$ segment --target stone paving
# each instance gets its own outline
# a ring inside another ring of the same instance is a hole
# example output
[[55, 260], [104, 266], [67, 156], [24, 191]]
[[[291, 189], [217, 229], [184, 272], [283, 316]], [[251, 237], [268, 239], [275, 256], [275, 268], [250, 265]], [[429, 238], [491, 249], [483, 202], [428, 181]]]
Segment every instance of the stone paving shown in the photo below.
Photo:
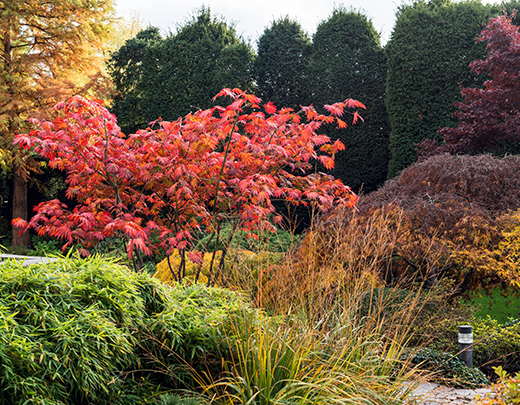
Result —
[[490, 388], [470, 389], [457, 389], [443, 386], [433, 383], [422, 383], [413, 392], [410, 404], [414, 404], [413, 400], [416, 400], [417, 405], [453, 405], [457, 404], [464, 405], [475, 405], [479, 402], [476, 398], [477, 394], [482, 401], [486, 394], [491, 392]]
[[26, 266], [37, 263], [47, 263], [59, 260], [58, 258], [39, 257], [33, 256], [26, 256], [6, 254], [0, 254], [0, 264], [1, 266], [1, 262], [7, 259], [13, 259], [23, 261], [22, 265]]

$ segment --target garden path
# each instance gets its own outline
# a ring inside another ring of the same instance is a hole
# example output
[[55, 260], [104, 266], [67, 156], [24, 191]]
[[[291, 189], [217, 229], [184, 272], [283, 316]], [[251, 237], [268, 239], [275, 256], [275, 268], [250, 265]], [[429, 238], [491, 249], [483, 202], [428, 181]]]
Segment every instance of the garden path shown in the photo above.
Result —
[[37, 263], [47, 263], [59, 260], [58, 258], [45, 257], [27, 256], [18, 255], [4, 254], [0, 254], [0, 263], [6, 259], [10, 259], [23, 260], [23, 265], [26, 266]]
[[478, 403], [477, 396], [483, 399], [487, 393], [491, 392], [490, 388], [470, 389], [457, 389], [443, 386], [433, 383], [421, 383], [414, 391], [412, 396], [416, 398], [418, 405], [475, 405]]

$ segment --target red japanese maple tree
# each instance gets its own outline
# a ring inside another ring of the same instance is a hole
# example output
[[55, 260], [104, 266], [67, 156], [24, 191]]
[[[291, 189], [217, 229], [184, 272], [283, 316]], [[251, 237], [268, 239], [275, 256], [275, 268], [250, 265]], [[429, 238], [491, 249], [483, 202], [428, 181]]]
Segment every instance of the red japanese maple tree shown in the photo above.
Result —
[[[202, 252], [193, 252], [194, 232], [202, 230], [220, 238], [221, 223], [231, 223], [234, 230], [275, 230], [270, 220], [280, 221], [281, 217], [274, 212], [273, 199], [284, 199], [295, 204], [313, 204], [323, 212], [336, 205], [354, 206], [358, 197], [339, 180], [322, 173], [309, 173], [314, 161], [319, 160], [327, 168], [333, 168], [335, 152], [345, 148], [340, 141], [331, 142], [329, 138], [317, 133], [323, 123], [347, 124], [340, 119], [346, 108], [364, 108], [362, 103], [350, 99], [326, 107], [331, 115], [319, 115], [311, 105], [297, 113], [290, 109], [278, 110], [271, 102], [261, 106], [261, 99], [237, 89], [224, 89], [216, 97], [226, 97], [231, 100], [229, 104], [190, 114], [173, 122], [159, 120], [150, 124], [149, 128], [127, 136], [120, 131], [115, 118], [98, 102], [76, 97], [55, 106], [60, 115], [53, 122], [33, 120], [37, 129], [28, 134], [16, 135], [15, 143], [48, 159], [50, 166], [67, 172], [68, 196], [77, 202], [72, 210], [58, 200], [44, 202], [35, 207], [36, 214], [29, 222], [19, 219], [13, 221], [14, 226], [63, 239], [65, 248], [79, 242], [84, 246], [83, 253], [103, 239], [114, 236], [123, 238], [129, 257], [135, 259], [161, 250], [170, 255], [175, 249], [194, 262], [202, 262]], [[183, 269], [177, 269], [176, 279], [182, 279]], [[353, 111], [353, 123], [360, 118], [357, 111]]]
[[483, 60], [476, 60], [469, 65], [472, 71], [480, 75], [486, 75], [490, 78], [485, 81], [482, 88], [465, 88], [461, 90], [464, 101], [455, 104], [459, 109], [454, 115], [460, 121], [456, 128], [444, 127], [437, 132], [444, 134], [444, 145], [438, 146], [431, 140], [424, 141], [420, 146], [419, 154], [423, 157], [445, 152], [456, 154], [477, 154], [485, 152], [498, 152], [508, 150], [512, 144], [520, 142], [520, 34], [517, 26], [512, 24], [512, 16], [502, 15], [490, 19], [489, 23], [478, 38], [480, 42], [487, 41], [487, 58]]

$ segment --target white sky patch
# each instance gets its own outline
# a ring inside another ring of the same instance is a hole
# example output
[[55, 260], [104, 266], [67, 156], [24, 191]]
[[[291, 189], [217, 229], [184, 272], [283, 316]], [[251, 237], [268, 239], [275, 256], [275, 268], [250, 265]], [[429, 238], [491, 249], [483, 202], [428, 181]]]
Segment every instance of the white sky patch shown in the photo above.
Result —
[[[325, 20], [331, 15], [334, 8], [341, 5], [348, 9], [352, 7], [355, 11], [360, 11], [371, 20], [375, 28], [381, 34], [381, 41], [384, 46], [390, 37], [395, 21], [395, 16], [398, 6], [403, 1], [387, 0], [351, 0], [344, 2], [340, 2], [333, 0], [263, 0], [259, 1], [219, 0], [190, 1], [186, 0], [116, 0], [116, 10], [120, 16], [127, 17], [136, 12], [143, 20], [145, 24], [159, 27], [165, 35], [170, 31], [175, 32], [176, 26], [183, 23], [198, 9], [203, 5], [209, 7], [213, 15], [223, 16], [228, 23], [234, 22], [237, 33], [250, 42], [256, 47], [257, 40], [273, 20], [287, 15], [291, 18], [299, 21], [305, 31], [312, 37], [319, 23]], [[499, 4], [499, 0], [483, 0], [487, 4]]]

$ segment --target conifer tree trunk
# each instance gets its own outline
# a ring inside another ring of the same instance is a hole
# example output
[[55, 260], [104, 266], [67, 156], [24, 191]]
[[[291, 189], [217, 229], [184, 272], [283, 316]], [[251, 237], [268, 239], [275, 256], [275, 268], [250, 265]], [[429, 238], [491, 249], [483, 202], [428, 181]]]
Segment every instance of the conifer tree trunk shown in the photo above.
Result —
[[[23, 169], [18, 166], [15, 166], [13, 172], [13, 200], [12, 217], [17, 218], [19, 217], [28, 221], [27, 187], [27, 180], [23, 175]], [[28, 247], [30, 243], [29, 231], [19, 235], [19, 229], [13, 227], [12, 236], [12, 246], [24, 246]]]

